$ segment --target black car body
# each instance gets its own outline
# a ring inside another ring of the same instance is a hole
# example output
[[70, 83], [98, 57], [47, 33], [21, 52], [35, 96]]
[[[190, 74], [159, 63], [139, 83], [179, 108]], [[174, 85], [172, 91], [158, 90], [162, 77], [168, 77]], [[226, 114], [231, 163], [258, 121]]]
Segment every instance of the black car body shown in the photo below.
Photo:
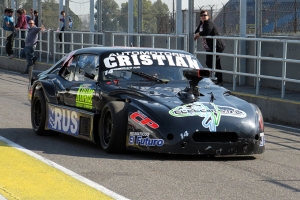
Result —
[[34, 131], [39, 135], [43, 135], [63, 133], [88, 140], [100, 144], [105, 151], [111, 153], [132, 150], [163, 153], [180, 154], [236, 155], [262, 154], [265, 149], [264, 124], [262, 115], [258, 107], [234, 96], [226, 89], [213, 83], [210, 77], [209, 69], [203, 68], [199, 61], [191, 54], [184, 51], [163, 49], [123, 47], [94, 47], [81, 49], [72, 52], [63, 58], [46, 71], [42, 72], [33, 70], [30, 75], [29, 94], [29, 100], [31, 104], [31, 120]]

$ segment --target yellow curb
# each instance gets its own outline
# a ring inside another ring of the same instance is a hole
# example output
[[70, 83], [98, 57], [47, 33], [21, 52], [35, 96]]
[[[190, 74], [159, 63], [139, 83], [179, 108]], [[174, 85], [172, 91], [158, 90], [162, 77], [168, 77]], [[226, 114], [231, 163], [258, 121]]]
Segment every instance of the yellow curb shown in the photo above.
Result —
[[8, 199], [44, 199], [42, 200], [65, 199], [80, 200], [84, 199], [107, 200], [112, 198], [68, 175], [57, 169], [52, 167], [37, 159], [28, 155], [27, 154], [0, 141], [0, 181], [0, 194]]

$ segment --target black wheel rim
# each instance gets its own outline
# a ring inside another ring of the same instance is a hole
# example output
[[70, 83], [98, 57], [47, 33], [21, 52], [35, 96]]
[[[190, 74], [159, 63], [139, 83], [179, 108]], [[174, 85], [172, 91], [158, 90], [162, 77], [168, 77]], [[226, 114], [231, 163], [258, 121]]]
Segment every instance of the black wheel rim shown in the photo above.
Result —
[[41, 103], [39, 99], [36, 99], [33, 109], [33, 119], [34, 125], [37, 129], [39, 127], [41, 123], [42, 111], [41, 107]]
[[102, 131], [103, 143], [104, 147], [107, 147], [109, 145], [111, 138], [113, 127], [112, 119], [111, 114], [112, 113], [108, 110], [107, 110], [104, 115], [103, 127]]

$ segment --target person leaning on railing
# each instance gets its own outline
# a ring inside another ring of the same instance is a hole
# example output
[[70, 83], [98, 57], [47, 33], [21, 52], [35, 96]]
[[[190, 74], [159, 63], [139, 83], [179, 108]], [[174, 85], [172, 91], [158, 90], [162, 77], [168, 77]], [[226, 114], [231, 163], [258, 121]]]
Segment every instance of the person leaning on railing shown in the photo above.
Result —
[[21, 74], [28, 74], [29, 70], [29, 67], [34, 64], [37, 59], [37, 58], [34, 53], [35, 47], [36, 49], [36, 45], [38, 38], [38, 34], [41, 30], [43, 32], [45, 31], [45, 27], [43, 25], [40, 27], [36, 27], [33, 20], [30, 20], [29, 23], [29, 27], [27, 36], [25, 40], [25, 45], [24, 50], [21, 51], [21, 57], [25, 56], [23, 55], [24, 53], [27, 61], [27, 63], [26, 70]]
[[[17, 18], [18, 16], [17, 22], [15, 26], [16, 29], [15, 30], [19, 31], [21, 29], [27, 29], [27, 22], [26, 17], [22, 9], [18, 9], [17, 12]], [[24, 39], [25, 39], [25, 31], [21, 31], [21, 38]], [[25, 47], [25, 43], [23, 39], [21, 42], [21, 47], [23, 48]]]
[[[208, 12], [206, 10], [202, 10], [200, 13], [200, 23], [195, 31], [195, 33], [194, 40], [198, 39], [201, 36], [215, 36], [220, 35], [218, 30], [215, 24], [209, 18]], [[202, 45], [206, 52], [213, 52], [213, 39], [206, 38], [202, 38]], [[216, 52], [220, 53], [224, 51], [225, 47], [225, 45], [223, 41], [219, 39], [217, 39]], [[206, 63], [207, 67], [212, 68], [213, 62], [213, 55], [206, 55]], [[218, 72], [216, 72], [217, 82], [218, 85], [223, 85], [223, 80], [222, 73]], [[216, 55], [216, 69], [218, 69], [222, 70], [221, 65], [220, 59], [219, 55]]]

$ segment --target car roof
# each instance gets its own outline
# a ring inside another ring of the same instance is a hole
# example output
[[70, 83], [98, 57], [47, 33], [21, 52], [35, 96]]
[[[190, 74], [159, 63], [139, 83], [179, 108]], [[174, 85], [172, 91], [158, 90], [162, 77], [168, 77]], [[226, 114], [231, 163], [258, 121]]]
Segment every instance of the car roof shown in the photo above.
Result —
[[133, 51], [153, 51], [166, 52], [179, 53], [186, 54], [190, 54], [190, 53], [183, 50], [178, 50], [161, 48], [157, 48], [141, 47], [116, 47], [112, 46], [114, 47], [89, 47], [76, 50], [76, 54], [90, 53], [99, 54], [112, 52], [116, 52]]

